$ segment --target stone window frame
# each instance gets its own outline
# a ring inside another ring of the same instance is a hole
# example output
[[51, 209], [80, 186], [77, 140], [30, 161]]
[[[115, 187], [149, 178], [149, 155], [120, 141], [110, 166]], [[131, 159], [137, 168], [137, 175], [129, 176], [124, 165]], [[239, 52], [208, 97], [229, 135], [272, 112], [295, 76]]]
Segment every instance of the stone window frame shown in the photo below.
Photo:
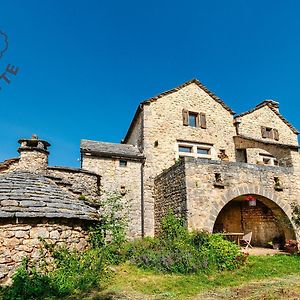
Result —
[[[201, 143], [196, 143], [181, 141], [177, 141], [176, 146], [176, 159], [178, 159], [181, 157], [193, 157], [207, 159], [211, 160], [216, 158], [216, 152], [213, 144]], [[192, 149], [191, 150], [191, 152], [181, 152], [179, 151], [180, 147], [184, 147]], [[198, 149], [206, 150], [209, 152], [206, 154], [200, 154], [198, 153]]]

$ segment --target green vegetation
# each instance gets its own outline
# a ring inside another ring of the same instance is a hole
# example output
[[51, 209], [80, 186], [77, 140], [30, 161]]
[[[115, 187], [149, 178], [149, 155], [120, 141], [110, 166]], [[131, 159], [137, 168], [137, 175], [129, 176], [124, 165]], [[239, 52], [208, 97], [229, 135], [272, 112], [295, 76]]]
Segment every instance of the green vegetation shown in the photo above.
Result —
[[[298, 276], [297, 281], [300, 277], [300, 260], [298, 256], [279, 255], [270, 257], [250, 257], [247, 261], [247, 256], [243, 254], [235, 244], [225, 240], [218, 234], [210, 234], [206, 232], [188, 232], [184, 225], [184, 221], [170, 214], [162, 220], [161, 234], [156, 238], [139, 239], [132, 242], [125, 242], [126, 223], [123, 215], [117, 212], [124, 208], [121, 197], [115, 195], [107, 200], [106, 207], [101, 208], [104, 216], [102, 222], [90, 228], [90, 248], [82, 253], [62, 247], [58, 247], [44, 242], [42, 257], [34, 266], [26, 259], [13, 278], [13, 285], [0, 289], [0, 298], [4, 300], [79, 299], [150, 299], [185, 299], [202, 296], [208, 300], [206, 293], [216, 292], [220, 294], [220, 287], [229, 289], [223, 299], [228, 299], [230, 293], [240, 285], [247, 289], [247, 285], [255, 284], [261, 280], [269, 280], [288, 275]], [[276, 291], [274, 298], [263, 299], [279, 299]]]
[[233, 270], [241, 266], [246, 261], [246, 256], [242, 253], [237, 245], [223, 239], [222, 235], [218, 234], [210, 234], [206, 232], [195, 232], [189, 233], [184, 225], [184, 221], [175, 217], [174, 215], [170, 214], [162, 220], [162, 226], [160, 235], [156, 238], [150, 238], [137, 240], [129, 244], [126, 253], [126, 258], [130, 260], [133, 264], [144, 269], [153, 270], [168, 273], [180, 273], [184, 274], [202, 272], [211, 272], [215, 270]]

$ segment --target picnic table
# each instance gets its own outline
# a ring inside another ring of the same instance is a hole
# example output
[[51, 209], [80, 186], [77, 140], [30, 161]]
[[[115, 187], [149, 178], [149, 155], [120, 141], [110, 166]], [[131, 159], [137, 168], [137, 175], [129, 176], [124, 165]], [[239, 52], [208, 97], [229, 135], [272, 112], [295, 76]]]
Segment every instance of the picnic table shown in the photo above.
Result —
[[242, 232], [223, 232], [225, 233], [221, 233], [225, 236], [229, 238], [227, 239], [233, 240], [237, 242], [238, 246], [240, 246], [240, 239], [246, 234]]

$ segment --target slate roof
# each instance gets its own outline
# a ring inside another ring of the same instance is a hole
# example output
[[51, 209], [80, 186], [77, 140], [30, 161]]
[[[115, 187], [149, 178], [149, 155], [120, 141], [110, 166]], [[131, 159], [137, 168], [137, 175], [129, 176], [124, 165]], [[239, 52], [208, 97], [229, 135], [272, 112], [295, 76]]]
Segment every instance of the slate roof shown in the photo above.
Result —
[[35, 217], [58, 218], [73, 218], [87, 220], [96, 220], [100, 218], [95, 208], [82, 201], [77, 199], [72, 195], [62, 189], [53, 182], [40, 174], [22, 171], [16, 171], [0, 175], [0, 217]]
[[87, 140], [81, 140], [80, 148], [82, 153], [89, 153], [105, 157], [113, 157], [128, 158], [140, 160], [143, 160], [144, 157], [137, 147], [134, 146], [130, 144], [121, 144], [102, 142]]

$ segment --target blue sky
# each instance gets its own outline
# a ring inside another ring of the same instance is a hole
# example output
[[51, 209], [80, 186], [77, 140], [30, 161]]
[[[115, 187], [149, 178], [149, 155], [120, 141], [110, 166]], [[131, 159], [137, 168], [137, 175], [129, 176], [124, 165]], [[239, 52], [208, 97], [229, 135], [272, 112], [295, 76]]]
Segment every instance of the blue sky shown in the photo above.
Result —
[[300, 128], [299, 112], [300, 86], [300, 1], [243, 1], [205, 0], [187, 1], [164, 0], [144, 1], [120, 1], [34, 0], [21, 1], [0, 1], [0, 29], [8, 34], [9, 48], [0, 60], [0, 74], [8, 63], [21, 68], [17, 76], [11, 76], [11, 83], [7, 85], [1, 83], [0, 100], [0, 161], [17, 156], [17, 140], [22, 137], [29, 137], [34, 133], [52, 143], [50, 161], [51, 165], [79, 166], [79, 146], [81, 138], [115, 142], [119, 142], [124, 136], [139, 102], [196, 77], [237, 112], [248, 110], [264, 99], [274, 99], [280, 102], [281, 112], [295, 127]]

